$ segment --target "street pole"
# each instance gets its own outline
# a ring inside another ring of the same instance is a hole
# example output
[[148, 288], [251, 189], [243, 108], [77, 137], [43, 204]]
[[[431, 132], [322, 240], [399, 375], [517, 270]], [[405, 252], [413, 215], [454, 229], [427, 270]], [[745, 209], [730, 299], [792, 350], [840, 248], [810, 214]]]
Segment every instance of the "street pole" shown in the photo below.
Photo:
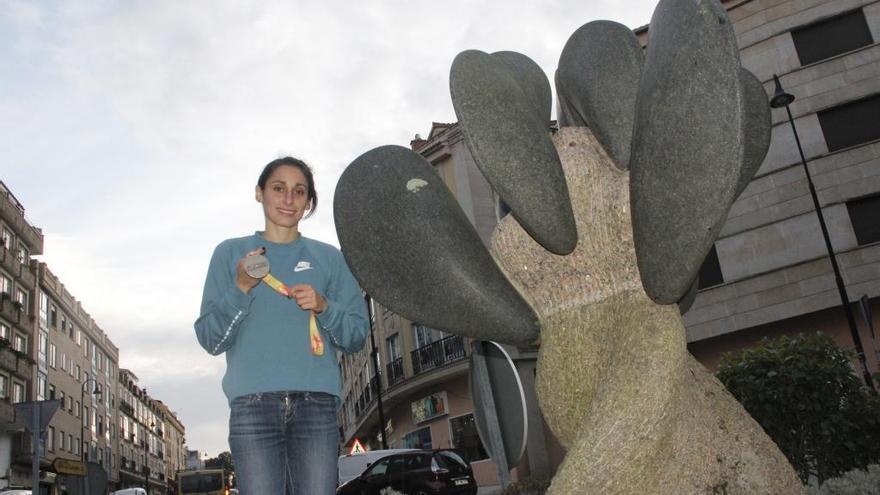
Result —
[[374, 327], [373, 322], [374, 316], [372, 308], [372, 302], [371, 297], [367, 294], [364, 299], [367, 305], [369, 324], [369, 331], [371, 347], [370, 360], [371, 358], [376, 385], [377, 404], [380, 434], [382, 449], [388, 449], [387, 441], [385, 431], [385, 423], [381, 393], [381, 380], [378, 368], [378, 353], [374, 339]]
[[774, 74], [774, 79], [776, 86], [775, 93], [769, 105], [774, 108], [780, 108], [784, 106], [791, 126], [812, 199], [834, 274], [835, 280], [850, 332], [862, 369], [863, 377], [867, 385], [874, 390], [874, 384], [866, 360], [864, 351], [854, 315], [850, 305], [846, 289], [831, 242], [823, 214], [799, 138], [790, 108], [790, 104], [795, 100], [794, 96], [784, 91], [778, 76]]
[[32, 422], [31, 426], [32, 434], [32, 492], [30, 493], [39, 493], [39, 467], [41, 454], [40, 450], [41, 428], [40, 420], [41, 410], [41, 401], [36, 401], [33, 403]]

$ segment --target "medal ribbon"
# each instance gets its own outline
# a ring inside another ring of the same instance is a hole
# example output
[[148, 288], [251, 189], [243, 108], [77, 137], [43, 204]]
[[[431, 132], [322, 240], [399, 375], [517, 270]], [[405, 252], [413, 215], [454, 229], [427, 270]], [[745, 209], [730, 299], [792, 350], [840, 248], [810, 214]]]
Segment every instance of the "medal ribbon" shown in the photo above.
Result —
[[[314, 311], [310, 311], [309, 331], [311, 354], [317, 356], [322, 356], [324, 353], [324, 344], [317, 327], [316, 317]], [[280, 294], [288, 298], [291, 298], [291, 289], [270, 273], [261, 279], [267, 285]]]

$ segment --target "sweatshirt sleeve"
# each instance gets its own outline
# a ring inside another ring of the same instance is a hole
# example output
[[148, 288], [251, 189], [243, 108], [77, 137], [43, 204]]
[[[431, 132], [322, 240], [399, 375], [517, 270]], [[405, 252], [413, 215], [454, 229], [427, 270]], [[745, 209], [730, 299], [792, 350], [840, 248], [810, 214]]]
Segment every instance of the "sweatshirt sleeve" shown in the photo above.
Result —
[[331, 338], [334, 345], [347, 353], [355, 353], [362, 349], [369, 330], [365, 300], [361, 290], [340, 252], [336, 251], [334, 261], [333, 271], [327, 293], [323, 295], [327, 304], [325, 310], [316, 317], [321, 327]]
[[254, 296], [242, 292], [235, 284], [230, 269], [230, 263], [234, 262], [230, 257], [230, 251], [227, 245], [221, 244], [215, 250], [210, 263], [202, 297], [200, 315], [194, 324], [196, 335], [201, 346], [210, 354], [217, 355], [226, 351], [233, 345], [237, 333], [247, 315]]

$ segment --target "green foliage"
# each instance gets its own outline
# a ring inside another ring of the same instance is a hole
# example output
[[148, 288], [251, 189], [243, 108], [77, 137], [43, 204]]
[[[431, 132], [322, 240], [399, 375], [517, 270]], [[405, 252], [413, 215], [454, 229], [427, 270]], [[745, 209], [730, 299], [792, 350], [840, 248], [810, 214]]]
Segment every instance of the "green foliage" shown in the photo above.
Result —
[[829, 479], [818, 488], [810, 487], [808, 488], [810, 495], [880, 495], [880, 465], [875, 464], [868, 466], [867, 470], [853, 470], [846, 473], [842, 477]]
[[532, 478], [525, 478], [512, 483], [504, 490], [501, 493], [501, 495], [543, 495], [549, 487], [551, 480], [550, 478], [536, 477]]
[[230, 474], [234, 474], [234, 466], [233, 459], [230, 452], [224, 451], [219, 454], [216, 458], [210, 458], [205, 460], [205, 467], [211, 469], [224, 469], [226, 478], [228, 481]]
[[880, 461], [880, 398], [867, 388], [853, 369], [850, 353], [835, 346], [829, 335], [818, 333], [813, 335], [801, 335], [762, 342], [760, 346], [723, 358], [717, 373], [719, 379], [777, 444], [805, 483], [812, 474], [821, 482], [856, 468], [863, 469], [870, 464]]

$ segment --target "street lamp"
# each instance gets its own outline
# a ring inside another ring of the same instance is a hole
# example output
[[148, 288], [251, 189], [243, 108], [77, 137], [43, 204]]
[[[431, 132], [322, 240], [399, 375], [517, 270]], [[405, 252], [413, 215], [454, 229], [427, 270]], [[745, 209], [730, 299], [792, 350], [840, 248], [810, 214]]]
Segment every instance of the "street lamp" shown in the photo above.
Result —
[[[97, 380], [94, 378], [89, 378], [81, 385], [81, 395], [80, 412], [83, 417], [81, 419], [81, 461], [86, 463], [85, 425], [87, 418], [82, 413], [85, 406], [84, 398], [87, 386], [90, 382], [94, 383], [94, 388], [92, 393], [96, 395], [100, 398], [102, 396], [102, 392], [98, 386]], [[95, 414], [93, 410], [91, 414]], [[94, 409], [94, 404], [91, 405]]]
[[815, 210], [817, 214], [823, 236], [835, 277], [836, 284], [852, 337], [862, 369], [864, 379], [867, 385], [873, 389], [874, 385], [866, 362], [865, 355], [852, 310], [849, 303], [849, 299], [833, 249], [830, 238], [818, 198], [804, 154], [789, 106], [795, 99], [794, 95], [785, 92], [777, 75], [773, 74], [776, 88], [773, 96], [770, 101], [770, 107], [775, 108], [785, 108], [800, 156]]

